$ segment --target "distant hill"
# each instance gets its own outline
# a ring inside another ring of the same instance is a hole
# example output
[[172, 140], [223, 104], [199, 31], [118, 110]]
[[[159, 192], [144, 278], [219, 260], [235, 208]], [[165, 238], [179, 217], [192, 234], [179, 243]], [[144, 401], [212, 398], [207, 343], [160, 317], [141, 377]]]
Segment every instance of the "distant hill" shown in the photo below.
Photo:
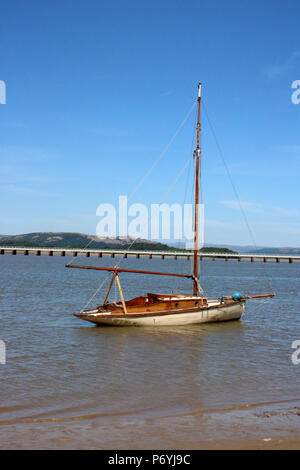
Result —
[[[300, 255], [300, 248], [290, 247], [275, 247], [265, 246], [243, 245], [229, 245], [225, 244], [219, 245], [211, 243], [212, 244], [205, 244], [204, 249], [212, 252], [217, 251], [218, 248], [221, 248], [222, 252], [226, 248], [234, 252], [246, 254], [262, 254], [277, 255], [275, 254], [282, 255]], [[178, 243], [174, 243], [173, 246], [178, 247], [183, 246], [183, 241]]]
[[288, 247], [279, 247], [249, 246], [229, 246], [227, 245], [229, 248], [235, 250], [240, 253], [256, 254], [283, 255], [300, 255], [300, 248]]
[[236, 254], [237, 252], [232, 250], [228, 248], [218, 247], [206, 246], [198, 250], [202, 253], [219, 253], [232, 254]]
[[[45, 247], [74, 248], [85, 248], [88, 244], [88, 248], [93, 249], [127, 249], [134, 240], [130, 238], [105, 238], [101, 239], [95, 236], [80, 233], [64, 232], [37, 232], [33, 233], [16, 235], [0, 235], [0, 245], [5, 246]], [[167, 245], [160, 243], [142, 239], [139, 239], [134, 242], [133, 250], [159, 250], [164, 251], [174, 249]]]
[[282, 247], [278, 248], [270, 247], [269, 248], [265, 248], [257, 250], [253, 250], [252, 253], [256, 254], [260, 254], [287, 255], [300, 255], [300, 248]]
[[[251, 253], [255, 251], [256, 250], [264, 250], [264, 246], [260, 246], [246, 245], [248, 246], [240, 245], [219, 244], [211, 243], [205, 243], [203, 248], [207, 249], [206, 248], [213, 252], [220, 248], [221, 250], [227, 249], [235, 253]], [[180, 242], [172, 242], [171, 245], [177, 248], [184, 247], [184, 242], [182, 241]]]
[[[80, 233], [66, 232], [35, 232], [33, 233], [14, 235], [0, 235], [0, 246], [42, 247], [73, 248], [83, 248], [87, 247], [91, 249], [128, 249], [134, 240], [128, 237], [106, 238], [101, 239], [95, 236]], [[132, 246], [133, 251], [141, 250], [150, 251], [186, 251], [181, 248], [177, 248], [160, 242], [143, 239], [137, 239]], [[214, 247], [206, 247], [199, 250], [202, 252], [212, 252], [236, 253], [228, 248]]]

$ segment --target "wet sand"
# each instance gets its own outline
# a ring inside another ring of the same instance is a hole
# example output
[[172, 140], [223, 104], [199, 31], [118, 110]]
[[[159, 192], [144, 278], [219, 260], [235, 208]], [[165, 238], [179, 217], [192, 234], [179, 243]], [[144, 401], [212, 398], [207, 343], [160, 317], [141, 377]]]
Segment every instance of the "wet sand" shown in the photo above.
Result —
[[[265, 268], [273, 279], [277, 298], [262, 304], [248, 304], [246, 313], [241, 321], [182, 328], [97, 328], [76, 319], [71, 315], [98, 286], [101, 281], [94, 273], [64, 270], [66, 259], [35, 257], [3, 257], [2, 262], [2, 300], [6, 313], [1, 324], [1, 338], [6, 344], [6, 364], [1, 364], [0, 397], [0, 449], [100, 449], [117, 450], [210, 449], [299, 448], [300, 424], [300, 396], [299, 367], [291, 362], [292, 343], [299, 338], [300, 281], [298, 265], [270, 265], [215, 262], [203, 264], [207, 284], [212, 297], [220, 292], [232, 292], [233, 286], [238, 286], [239, 290], [256, 293], [260, 283], [263, 287]], [[128, 260], [130, 268], [186, 272], [190, 264], [173, 260]], [[134, 278], [124, 276], [128, 298], [133, 297], [136, 292], [148, 292], [148, 279], [140, 277], [138, 287]], [[169, 292], [175, 287], [167, 281], [153, 280], [155, 291]], [[92, 264], [98, 264], [98, 260], [88, 260]], [[188, 288], [183, 280], [181, 289]]]
[[260, 440], [240, 441], [219, 441], [214, 444], [210, 445], [206, 443], [200, 444], [198, 448], [200, 450], [300, 450], [300, 436], [293, 438], [284, 437], [280, 439], [279, 438], [273, 439], [268, 438]]
[[172, 415], [159, 416], [128, 414], [112, 416], [84, 416], [86, 415], [51, 417], [35, 416], [9, 421], [0, 421], [0, 449], [74, 449], [137, 450], [166, 449], [186, 450], [197, 449], [222, 450], [227, 449], [248, 450], [300, 449], [300, 401], [287, 401], [275, 403], [250, 404], [234, 408], [218, 410], [210, 410]]

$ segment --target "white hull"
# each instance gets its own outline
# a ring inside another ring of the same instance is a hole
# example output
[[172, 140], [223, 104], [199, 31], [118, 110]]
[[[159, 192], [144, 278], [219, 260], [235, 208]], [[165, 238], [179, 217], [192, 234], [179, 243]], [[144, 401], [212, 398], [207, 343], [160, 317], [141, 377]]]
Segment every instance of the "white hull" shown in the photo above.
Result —
[[203, 309], [193, 312], [184, 312], [173, 314], [147, 315], [135, 314], [129, 317], [125, 315], [122, 318], [122, 315], [111, 317], [102, 313], [88, 313], [85, 315], [83, 311], [80, 316], [81, 319], [89, 321], [98, 325], [125, 326], [182, 326], [194, 324], [199, 324], [213, 322], [219, 322], [240, 319], [243, 314], [245, 305], [243, 301], [238, 303], [222, 306], [222, 307]]

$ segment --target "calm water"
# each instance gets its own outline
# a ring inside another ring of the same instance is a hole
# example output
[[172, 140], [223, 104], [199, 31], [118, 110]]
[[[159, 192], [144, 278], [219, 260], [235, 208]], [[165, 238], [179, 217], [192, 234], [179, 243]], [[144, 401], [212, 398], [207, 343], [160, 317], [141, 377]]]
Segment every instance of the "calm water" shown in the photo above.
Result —
[[[52, 423], [60, 423], [60, 432], [67, 433], [66, 441], [77, 447], [90, 446], [79, 437], [82, 430], [101, 419], [102, 433], [109, 427], [110, 443], [121, 434], [120, 425], [126, 419], [127, 430], [141, 419], [148, 420], [185, 414], [192, 416], [203, 411], [243, 406], [247, 404], [298, 399], [300, 389], [300, 367], [291, 363], [291, 343], [300, 337], [299, 319], [300, 305], [300, 264], [223, 261], [203, 261], [202, 266], [202, 285], [209, 296], [231, 295], [235, 291], [251, 294], [270, 292], [269, 277], [277, 296], [268, 302], [249, 301], [242, 321], [189, 327], [137, 328], [96, 327], [71, 315], [83, 307], [107, 274], [90, 271], [66, 269], [67, 257], [7, 255], [1, 257], [1, 290], [0, 294], [1, 316], [0, 339], [6, 342], [6, 365], [0, 365], [0, 447], [21, 446], [14, 441], [16, 435], [30, 446], [39, 446], [39, 436], [43, 435], [42, 447], [55, 447], [55, 431]], [[127, 298], [147, 292], [191, 291], [191, 281], [164, 277], [146, 276], [122, 273], [121, 282]], [[190, 272], [190, 262], [185, 260], [129, 259], [121, 263], [127, 267], [178, 272]], [[74, 263], [113, 266], [118, 260], [107, 258], [99, 259], [79, 257]], [[104, 294], [106, 284], [90, 306], [97, 305]]]

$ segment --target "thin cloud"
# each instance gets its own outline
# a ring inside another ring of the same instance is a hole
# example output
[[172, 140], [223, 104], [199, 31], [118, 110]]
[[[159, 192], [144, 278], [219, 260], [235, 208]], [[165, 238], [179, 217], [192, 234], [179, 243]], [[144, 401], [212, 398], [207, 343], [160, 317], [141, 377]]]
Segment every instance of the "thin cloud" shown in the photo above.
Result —
[[270, 80], [278, 79], [279, 78], [285, 75], [291, 71], [296, 67], [298, 62], [300, 59], [300, 51], [294, 51], [287, 59], [286, 61], [280, 64], [274, 64], [267, 67], [264, 71], [264, 75]]
[[219, 229], [227, 229], [227, 228], [231, 229], [235, 226], [234, 225], [230, 223], [226, 223], [215, 219], [208, 219], [204, 221], [205, 227]]
[[112, 128], [106, 127], [101, 124], [98, 125], [90, 126], [90, 127], [86, 129], [88, 133], [89, 132], [98, 136], [113, 138], [132, 138], [137, 136], [137, 133], [131, 130], [123, 129]]
[[62, 174], [62, 175], [53, 174], [49, 175], [41, 174], [33, 174], [33, 170], [28, 168], [23, 164], [2, 164], [0, 167], [0, 177], [6, 180], [7, 183], [12, 185], [19, 181], [22, 183], [39, 183], [43, 184], [48, 183], [59, 183], [79, 181], [81, 177], [77, 176], [67, 175]]
[[230, 200], [220, 200], [219, 203], [229, 208], [236, 210], [240, 210], [241, 207], [247, 211], [248, 212], [261, 213], [263, 210], [263, 205], [258, 203], [248, 202], [244, 201], [240, 201], [240, 204], [238, 201]]
[[170, 90], [160, 93], [160, 97], [166, 97], [172, 95], [174, 93], [173, 90]]
[[236, 210], [240, 210], [241, 206], [247, 212], [259, 214], [263, 214], [274, 217], [300, 217], [300, 210], [292, 208], [285, 208], [277, 206], [265, 205], [258, 203], [242, 201], [240, 202], [232, 200], [220, 200], [219, 203], [231, 209]]
[[300, 145], [281, 145], [283, 146], [278, 146], [277, 149], [278, 150], [282, 152], [290, 153], [295, 154], [300, 154]]
[[9, 185], [2, 185], [0, 186], [0, 190], [5, 191], [7, 191], [17, 193], [22, 195], [35, 196], [50, 196], [52, 197], [63, 196], [53, 192], [47, 192], [32, 188], [27, 187], [23, 187], [12, 184], [7, 184]]

